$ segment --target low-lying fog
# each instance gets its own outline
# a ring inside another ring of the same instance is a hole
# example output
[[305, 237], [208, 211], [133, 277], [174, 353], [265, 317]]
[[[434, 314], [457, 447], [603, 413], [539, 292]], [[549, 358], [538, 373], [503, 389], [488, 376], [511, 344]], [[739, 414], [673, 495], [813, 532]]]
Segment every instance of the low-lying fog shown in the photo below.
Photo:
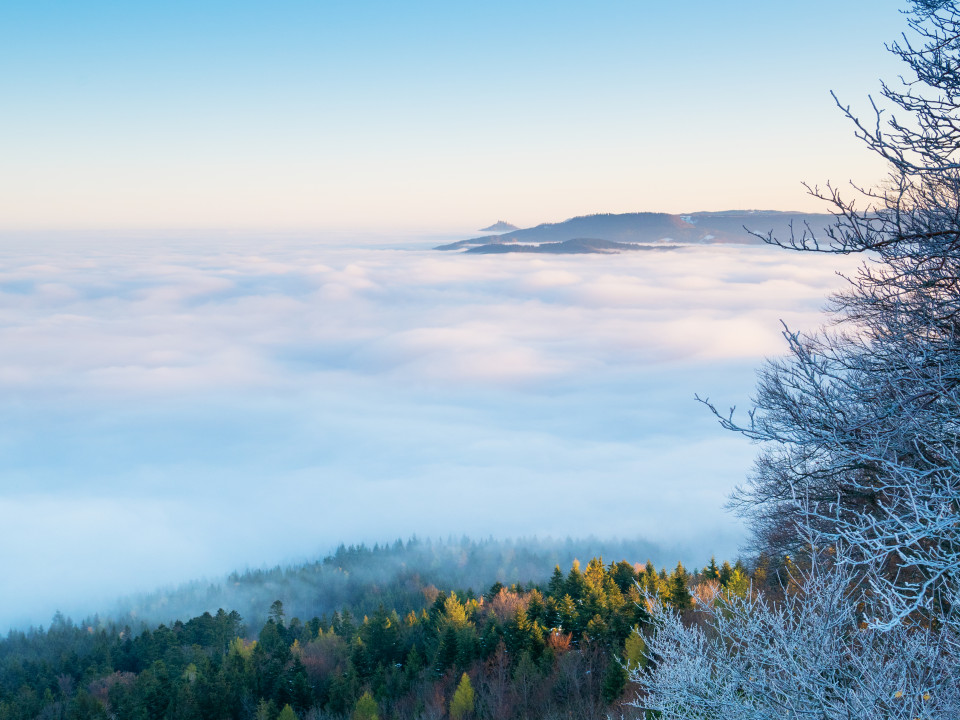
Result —
[[722, 507], [730, 490], [748, 473], [756, 448], [719, 428], [693, 394], [746, 408], [761, 358], [783, 352], [779, 319], [798, 329], [817, 326], [827, 293], [840, 285], [837, 257], [801, 255], [764, 247], [692, 247], [672, 252], [574, 256], [467, 256], [428, 250], [435, 241], [338, 242], [336, 238], [71, 240], [33, 238], [0, 240], [0, 528], [0, 624], [47, 623], [57, 608], [76, 614], [106, 606], [116, 595], [232, 570], [323, 554], [340, 542], [387, 541], [410, 536], [638, 536], [688, 547], [688, 563], [735, 555], [742, 529]]

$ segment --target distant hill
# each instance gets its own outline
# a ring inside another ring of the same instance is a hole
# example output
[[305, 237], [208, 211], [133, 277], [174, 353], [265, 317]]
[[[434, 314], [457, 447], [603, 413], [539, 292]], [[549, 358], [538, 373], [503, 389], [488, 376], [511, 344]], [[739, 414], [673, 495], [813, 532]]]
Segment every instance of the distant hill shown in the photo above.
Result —
[[[609, 246], [604, 249], [598, 243], [602, 241], [623, 245], [678, 244], [759, 244], [763, 241], [750, 232], [765, 234], [772, 232], [775, 237], [789, 238], [791, 222], [798, 236], [807, 226], [818, 233], [834, 223], [833, 215], [751, 210], [733, 210], [718, 212], [703, 212], [679, 215], [656, 213], [597, 214], [572, 218], [559, 223], [545, 223], [532, 228], [508, 231], [503, 233], [460, 241], [434, 248], [438, 250], [459, 250], [509, 244], [532, 246], [552, 245], [535, 250], [522, 249], [506, 250], [475, 250], [482, 253], [503, 252], [535, 252], [558, 253], [585, 252], [618, 252], [629, 248]], [[592, 245], [584, 244], [579, 251], [568, 241], [584, 241], [589, 238]]]
[[572, 254], [608, 254], [626, 251], [657, 250], [665, 250], [674, 249], [679, 246], [662, 244], [652, 245], [643, 245], [636, 243], [624, 243], [592, 238], [578, 238], [559, 242], [550, 242], [533, 245], [510, 242], [490, 243], [468, 248], [465, 252], [475, 254], [528, 253]]
[[510, 223], [500, 220], [499, 220], [494, 224], [479, 231], [484, 232], [488, 232], [501, 233], [514, 231], [519, 229], [518, 227]]

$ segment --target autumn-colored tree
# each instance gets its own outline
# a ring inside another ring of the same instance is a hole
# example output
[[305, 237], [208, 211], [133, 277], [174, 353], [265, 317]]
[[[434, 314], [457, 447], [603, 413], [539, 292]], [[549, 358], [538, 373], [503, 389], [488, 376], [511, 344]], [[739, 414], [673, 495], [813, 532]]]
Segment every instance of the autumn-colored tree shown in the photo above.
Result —
[[624, 660], [627, 666], [628, 670], [635, 670], [643, 667], [647, 664], [646, 648], [646, 644], [638, 629], [635, 628], [627, 638], [625, 643], [624, 652]]
[[726, 589], [729, 594], [741, 598], [745, 598], [750, 591], [750, 580], [747, 574], [736, 568], [734, 568]]
[[443, 617], [444, 621], [456, 627], [461, 627], [465, 625], [467, 621], [466, 611], [464, 605], [460, 602], [455, 593], [451, 593], [449, 597], [445, 599], [444, 606]]
[[475, 701], [475, 693], [468, 675], [463, 673], [450, 704], [449, 713], [452, 720], [462, 720], [473, 713]]
[[380, 720], [378, 715], [379, 707], [369, 691], [365, 691], [362, 696], [358, 699], [354, 710], [352, 714], [352, 720]]
[[572, 632], [565, 633], [557, 629], [553, 629], [547, 637], [547, 644], [552, 649], [555, 654], [561, 654], [569, 650], [572, 638]]

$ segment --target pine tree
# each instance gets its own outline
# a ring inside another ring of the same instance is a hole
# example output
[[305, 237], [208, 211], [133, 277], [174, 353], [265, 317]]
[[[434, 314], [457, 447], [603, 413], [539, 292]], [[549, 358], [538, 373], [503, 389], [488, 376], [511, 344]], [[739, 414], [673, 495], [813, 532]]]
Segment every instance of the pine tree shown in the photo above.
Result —
[[565, 582], [565, 593], [576, 601], [583, 598], [587, 589], [587, 585], [578, 560], [574, 560]]
[[684, 610], [692, 607], [692, 597], [688, 586], [689, 578], [682, 564], [678, 562], [677, 566], [669, 578], [667, 586], [667, 600], [674, 607], [679, 610]]
[[548, 585], [548, 592], [549, 596], [559, 599], [566, 593], [565, 588], [564, 577], [559, 565], [556, 565]]
[[627, 593], [637, 580], [637, 576], [632, 565], [628, 562], [623, 560], [615, 564], [611, 564], [609, 574], [622, 593]]
[[715, 557], [711, 556], [710, 563], [704, 570], [703, 575], [705, 579], [712, 580], [720, 580], [720, 571], [715, 561]]
[[733, 573], [733, 569], [728, 561], [725, 560], [719, 572], [719, 579], [720, 583], [724, 588], [728, 585]]
[[604, 701], [608, 704], [612, 703], [620, 697], [626, 687], [628, 676], [627, 671], [615, 656], [608, 664], [607, 669], [603, 678], [601, 690], [601, 695]]
[[624, 652], [624, 660], [630, 670], [636, 670], [645, 666], [647, 662], [646, 651], [646, 644], [638, 629], [634, 628], [627, 638], [625, 643]]

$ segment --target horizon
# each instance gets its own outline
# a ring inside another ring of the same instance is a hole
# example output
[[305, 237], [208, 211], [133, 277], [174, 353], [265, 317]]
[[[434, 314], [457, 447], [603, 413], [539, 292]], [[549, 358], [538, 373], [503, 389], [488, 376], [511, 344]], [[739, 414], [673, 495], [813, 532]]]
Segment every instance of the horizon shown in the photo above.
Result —
[[[0, 9], [0, 63], [20, 71], [0, 77], [8, 110], [1, 119], [0, 231], [213, 229], [444, 230], [484, 226], [497, 216], [523, 227], [600, 211], [623, 213], [641, 206], [667, 212], [744, 206], [815, 211], [822, 204], [806, 196], [800, 182], [875, 185], [886, 171], [862, 146], [828, 93], [867, 112], [879, 78], [900, 72], [884, 46], [902, 31], [898, 2], [857, 0], [838, 7], [821, 0], [792, 8], [745, 2], [737, 13], [701, 0], [684, 8], [617, 2], [597, 12], [572, 3], [488, 4], [481, 10], [425, 2], [321, 7], [292, 0], [265, 9], [250, 3], [163, 4], [116, 9], [106, 0], [51, 11], [44, 3], [12, 2]], [[782, 42], [786, 27], [798, 43]]]
[[[13, 240], [26, 237], [41, 237], [53, 239], [106, 239], [120, 237], [130, 239], [182, 239], [188, 237], [201, 237], [209, 239], [247, 238], [268, 236], [291, 237], [314, 236], [320, 239], [326, 237], [353, 238], [383, 238], [395, 235], [400, 241], [415, 242], [421, 240], [428, 242], [427, 238], [452, 238], [484, 232], [482, 227], [470, 228], [461, 223], [457, 226], [441, 227], [417, 224], [386, 228], [347, 226], [311, 226], [280, 228], [273, 227], [191, 226], [148, 227], [136, 226], [119, 227], [101, 226], [96, 227], [30, 228], [0, 228], [0, 239]], [[820, 210], [777, 209], [764, 207], [721, 207], [705, 210], [667, 211], [654, 209], [628, 210], [617, 212], [601, 210], [573, 215], [560, 215], [528, 224], [518, 224], [503, 218], [487, 222], [487, 226], [506, 221], [520, 229], [557, 224], [580, 218], [611, 215], [660, 215], [685, 216], [730, 213], [771, 213], [803, 215], [830, 215], [827, 207], [820, 201]]]
[[[647, 256], [475, 257], [434, 252], [431, 245], [473, 237], [501, 218], [523, 229], [593, 214], [749, 211], [824, 213], [800, 183], [879, 184], [887, 171], [859, 142], [829, 93], [865, 111], [882, 78], [900, 72], [884, 45], [901, 33], [900, 2], [710, 3], [650, 7], [620, 0], [596, 10], [573, 2], [453, 6], [437, 2], [324, 4], [287, 0], [267, 7], [251, 2], [125, 4], [96, 0], [81, 5], [13, 0], [0, 8], [0, 84], [6, 104], [0, 126], [0, 388], [6, 403], [0, 418], [0, 565], [0, 624], [33, 612], [45, 622], [65, 594], [80, 603], [307, 554], [317, 547], [416, 534], [568, 534], [571, 527], [731, 553], [744, 536], [742, 523], [722, 510], [726, 495], [748, 476], [755, 448], [723, 431], [692, 398], [698, 391], [742, 406], [752, 394], [756, 367], [784, 350], [779, 320], [805, 331], [821, 324], [823, 304], [856, 260], [786, 254], [771, 248], [703, 247]], [[290, 530], [292, 510], [323, 513]]]

